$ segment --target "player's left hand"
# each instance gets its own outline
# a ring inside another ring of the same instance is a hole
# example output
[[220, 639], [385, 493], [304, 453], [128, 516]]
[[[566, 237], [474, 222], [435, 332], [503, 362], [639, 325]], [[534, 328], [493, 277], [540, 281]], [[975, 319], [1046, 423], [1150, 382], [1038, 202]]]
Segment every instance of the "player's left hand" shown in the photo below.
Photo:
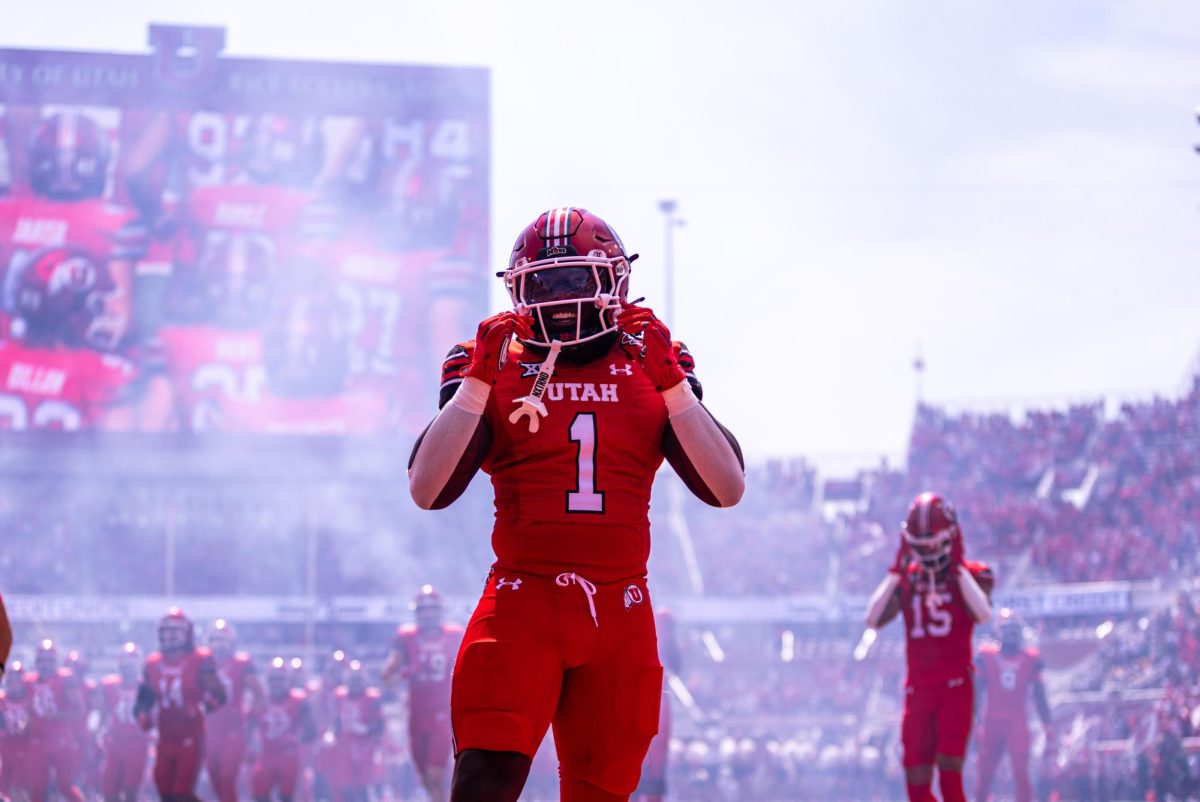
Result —
[[950, 565], [952, 569], [964, 564], [965, 560], [963, 548], [963, 539], [960, 535], [953, 538], [951, 543], [950, 560]]
[[640, 355], [643, 360], [643, 370], [659, 392], [669, 389], [686, 380], [686, 374], [678, 362], [669, 330], [663, 322], [655, 316], [651, 309], [634, 305], [623, 301], [617, 321], [618, 328], [624, 333], [641, 339], [642, 345]]

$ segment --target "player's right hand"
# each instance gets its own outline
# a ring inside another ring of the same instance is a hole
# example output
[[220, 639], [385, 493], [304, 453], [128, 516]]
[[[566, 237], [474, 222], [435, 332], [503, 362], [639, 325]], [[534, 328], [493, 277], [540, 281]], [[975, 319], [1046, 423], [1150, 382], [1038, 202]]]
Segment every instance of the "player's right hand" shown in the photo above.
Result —
[[510, 310], [490, 317], [481, 322], [478, 328], [471, 362], [466, 371], [466, 376], [476, 378], [490, 385], [494, 384], [509, 342], [514, 335], [521, 339], [531, 339], [533, 335], [532, 328], [533, 320], [531, 316], [519, 314]]

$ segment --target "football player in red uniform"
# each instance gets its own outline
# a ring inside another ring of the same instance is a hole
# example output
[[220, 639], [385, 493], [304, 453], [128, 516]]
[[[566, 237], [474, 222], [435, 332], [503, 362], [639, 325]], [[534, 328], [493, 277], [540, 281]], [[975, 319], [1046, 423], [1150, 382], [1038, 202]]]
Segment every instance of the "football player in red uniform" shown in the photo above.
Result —
[[345, 685], [335, 691], [334, 746], [335, 782], [337, 802], [367, 802], [368, 788], [375, 780], [375, 759], [385, 728], [380, 691], [368, 686], [366, 676], [360, 661], [352, 659], [347, 667]]
[[134, 374], [133, 365], [113, 353], [130, 324], [133, 264], [146, 248], [146, 233], [131, 211], [103, 201], [110, 155], [105, 131], [86, 114], [64, 111], [50, 115], [38, 125], [32, 139], [29, 160], [31, 194], [21, 193], [0, 199], [0, 270], [4, 271], [3, 302], [7, 325], [0, 346], [0, 421], [5, 428], [76, 429], [94, 427], [130, 428], [136, 423], [129, 390]]
[[480, 465], [492, 478], [497, 513], [491, 542], [497, 558], [454, 665], [451, 710], [457, 753], [451, 795], [453, 802], [517, 800], [537, 748], [551, 722], [561, 769], [561, 798], [566, 802], [625, 800], [636, 787], [645, 753], [658, 725], [662, 675], [645, 572], [650, 540], [648, 513], [651, 484], [665, 455], [695, 495], [716, 507], [736, 504], [744, 489], [744, 472], [737, 443], [703, 407], [690, 353], [651, 311], [626, 301], [631, 259], [610, 225], [579, 207], [548, 210], [520, 233], [503, 277], [515, 308], [482, 321], [474, 340], [455, 346], [444, 362], [440, 412], [416, 443], [410, 463], [410, 493], [421, 508], [441, 508], [456, 500]]
[[275, 657], [268, 669], [266, 680], [267, 690], [266, 697], [252, 715], [260, 740], [260, 750], [253, 770], [252, 793], [256, 802], [267, 802], [273, 789], [277, 788], [281, 802], [290, 802], [294, 797], [301, 768], [300, 753], [301, 744], [311, 742], [316, 734], [306, 694], [303, 690], [290, 688], [287, 664], [282, 657]]
[[258, 706], [264, 695], [261, 683], [256, 674], [254, 665], [248, 653], [236, 651], [236, 631], [230, 623], [223, 619], [217, 619], [208, 633], [208, 645], [216, 665], [218, 679], [224, 688], [227, 703], [208, 716], [207, 729], [206, 766], [210, 780], [219, 802], [237, 802], [238, 777], [245, 751], [246, 715], [247, 696], [252, 710]]
[[0, 795], [11, 798], [16, 792], [23, 796], [31, 791], [29, 772], [31, 762], [32, 737], [30, 732], [31, 712], [30, 695], [25, 680], [24, 666], [18, 661], [9, 666], [3, 677], [3, 688], [0, 692]]
[[208, 649], [194, 646], [194, 625], [179, 608], [172, 607], [160, 621], [158, 631], [160, 651], [148, 656], [135, 703], [134, 714], [143, 730], [148, 730], [155, 724], [153, 714], [157, 710], [158, 739], [154, 768], [154, 781], [162, 802], [197, 802], [194, 790], [203, 758], [205, 741], [205, 713], [215, 710], [227, 701], [225, 689], [218, 678], [216, 665]]
[[417, 771], [432, 802], [443, 802], [446, 798], [447, 767], [452, 751], [452, 736], [450, 724], [450, 680], [454, 659], [462, 640], [462, 627], [443, 622], [443, 606], [440, 596], [431, 585], [424, 585], [412, 604], [417, 624], [404, 624], [398, 628], [391, 652], [380, 675], [383, 680], [405, 679], [408, 687], [409, 727], [410, 749]]
[[1015, 789], [1015, 802], [1030, 802], [1032, 795], [1029, 766], [1030, 738], [1027, 713], [1027, 702], [1031, 692], [1048, 744], [1053, 740], [1052, 718], [1041, 674], [1043, 663], [1039, 649], [1025, 645], [1024, 626], [1019, 616], [1008, 608], [1002, 608], [995, 619], [1000, 644], [989, 643], [982, 646], [977, 659], [976, 686], [983, 713], [979, 737], [980, 748], [975, 799], [979, 802], [986, 802], [1000, 759], [1008, 751]]
[[25, 676], [31, 699], [31, 734], [30, 783], [34, 799], [45, 799], [50, 787], [51, 777], [66, 802], [82, 802], [83, 797], [76, 783], [81, 769], [80, 755], [75, 738], [75, 723], [84, 704], [78, 680], [68, 668], [60, 667], [57, 648], [51, 640], [42, 640], [35, 654], [35, 673]]
[[133, 711], [139, 685], [139, 674], [142, 664], [142, 655], [136, 644], [129, 642], [122, 646], [118, 659], [118, 674], [103, 677], [100, 688], [103, 762], [101, 772], [101, 789], [105, 802], [137, 802], [148, 755], [149, 739], [134, 716]]
[[990, 594], [993, 584], [993, 574], [986, 564], [964, 560], [963, 539], [954, 507], [939, 494], [927, 492], [915, 497], [902, 528], [900, 546], [893, 566], [869, 600], [866, 625], [878, 629], [902, 613], [905, 626], [907, 660], [906, 697], [901, 736], [908, 797], [913, 802], [932, 802], [933, 769], [936, 764], [943, 802], [965, 802], [962, 772], [973, 716], [972, 661], [972, 634], [976, 623], [986, 622], [991, 616]]

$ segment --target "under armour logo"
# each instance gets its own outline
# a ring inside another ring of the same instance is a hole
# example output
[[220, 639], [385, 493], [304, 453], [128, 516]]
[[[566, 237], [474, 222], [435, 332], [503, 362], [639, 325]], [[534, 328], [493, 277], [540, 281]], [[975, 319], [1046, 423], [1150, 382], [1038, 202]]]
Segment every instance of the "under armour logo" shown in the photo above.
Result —
[[624, 604], [626, 611], [635, 605], [643, 603], [644, 599], [644, 595], [642, 589], [635, 584], [630, 584], [624, 590]]
[[611, 375], [624, 375], [629, 376], [633, 375], [632, 365], [630, 363], [626, 363], [623, 367], [619, 367], [614, 363], [610, 363], [609, 367]]
[[507, 586], [511, 588], [518, 591], [523, 581], [521, 577], [514, 580], [508, 580], [505, 578], [498, 578], [496, 585], [497, 590], [501, 589]]
[[519, 364], [522, 370], [521, 378], [534, 377], [540, 373], [543, 363], [541, 362], [534, 363], [520, 362]]

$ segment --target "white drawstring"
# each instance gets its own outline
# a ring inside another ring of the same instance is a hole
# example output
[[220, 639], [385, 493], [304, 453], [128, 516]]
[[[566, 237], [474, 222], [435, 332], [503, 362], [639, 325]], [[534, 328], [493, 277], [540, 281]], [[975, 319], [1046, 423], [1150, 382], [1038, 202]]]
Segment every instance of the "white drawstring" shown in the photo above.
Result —
[[573, 582], [582, 589], [587, 598], [590, 613], [596, 626], [598, 627], [598, 620], [594, 600], [594, 596], [597, 590], [595, 585], [589, 581], [575, 573], [571, 572], [570, 573], [564, 572], [557, 576], [555, 581], [558, 586], [567, 587]]

